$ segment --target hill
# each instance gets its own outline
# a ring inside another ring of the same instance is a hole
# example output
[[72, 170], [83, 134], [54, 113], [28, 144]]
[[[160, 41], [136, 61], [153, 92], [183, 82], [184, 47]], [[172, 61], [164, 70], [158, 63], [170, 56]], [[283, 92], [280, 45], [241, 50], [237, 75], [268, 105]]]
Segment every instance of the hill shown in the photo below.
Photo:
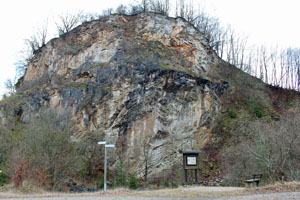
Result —
[[[102, 19], [85, 23], [59, 38], [54, 38], [37, 52], [27, 68], [26, 72], [19, 85], [17, 94], [1, 101], [2, 124], [8, 126], [13, 119], [26, 124], [38, 113], [49, 108], [62, 115], [62, 120], [67, 124], [72, 122], [73, 130], [72, 135], [73, 141], [80, 143], [88, 138], [96, 144], [98, 140], [105, 140], [109, 143], [116, 144], [116, 149], [110, 152], [110, 166], [117, 167], [121, 162], [131, 173], [135, 173], [140, 177], [146, 176], [154, 177], [168, 169], [181, 170], [182, 156], [179, 151], [191, 149], [203, 149], [203, 180], [208, 181], [224, 176], [220, 162], [221, 153], [237, 139], [235, 133], [257, 121], [265, 125], [296, 113], [299, 105], [299, 93], [270, 86], [223, 61], [211, 50], [204, 35], [182, 18], [172, 18], [156, 14], [144, 13], [134, 16], [112, 15]], [[95, 166], [101, 165], [101, 161], [95, 162]]]

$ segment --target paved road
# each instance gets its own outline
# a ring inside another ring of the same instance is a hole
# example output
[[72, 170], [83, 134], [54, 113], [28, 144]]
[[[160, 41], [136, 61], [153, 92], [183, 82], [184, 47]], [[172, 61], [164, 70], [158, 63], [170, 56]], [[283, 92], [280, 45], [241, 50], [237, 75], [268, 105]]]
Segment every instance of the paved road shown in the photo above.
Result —
[[[0, 200], [30, 200], [28, 199], [37, 200], [186, 200], [182, 198], [170, 198], [162, 197], [164, 198], [154, 197], [141, 197], [133, 196], [135, 197], [125, 196], [115, 196], [105, 197], [89, 196], [83, 197], [78, 196], [74, 197], [56, 197], [34, 198], [0, 198]], [[300, 192], [286, 192], [284, 193], [260, 194], [258, 195], [236, 196], [238, 197], [221, 197], [223, 198], [217, 197], [207, 197], [194, 199], [194, 200], [300, 200]], [[193, 199], [189, 199], [189, 200], [193, 200]]]

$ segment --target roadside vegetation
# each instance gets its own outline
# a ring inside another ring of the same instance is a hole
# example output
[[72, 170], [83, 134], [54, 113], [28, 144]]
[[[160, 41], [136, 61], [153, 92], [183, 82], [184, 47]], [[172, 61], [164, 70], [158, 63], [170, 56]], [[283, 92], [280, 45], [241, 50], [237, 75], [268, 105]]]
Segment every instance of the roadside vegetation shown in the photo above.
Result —
[[291, 113], [288, 118], [283, 118], [279, 121], [264, 122], [257, 120], [250, 122], [246, 122], [241, 126], [231, 132], [231, 136], [228, 142], [228, 146], [223, 152], [223, 163], [226, 170], [226, 178], [233, 183], [251, 178], [252, 174], [258, 173], [262, 173], [264, 178], [264, 183], [273, 183], [279, 181], [300, 181], [299, 170], [300, 164], [299, 159], [300, 155], [300, 151], [299, 147], [300, 143], [300, 125], [300, 114], [291, 115]]
[[[30, 182], [47, 190], [66, 191], [82, 192], [91, 190], [96, 191], [103, 188], [103, 150], [97, 143], [104, 135], [92, 133], [88, 134], [87, 138], [82, 139], [80, 142], [72, 141], [72, 136], [75, 130], [72, 129], [74, 124], [68, 119], [64, 118], [69, 115], [65, 113], [58, 114], [51, 110], [44, 110], [34, 116], [28, 121], [24, 123], [10, 122], [6, 126], [2, 126], [0, 138], [0, 186], [12, 182], [16, 188], [22, 188], [24, 182]], [[123, 166], [121, 161], [114, 171], [109, 171], [109, 188], [122, 187], [127, 187], [131, 189], [137, 189], [140, 184], [135, 174], [129, 174]]]

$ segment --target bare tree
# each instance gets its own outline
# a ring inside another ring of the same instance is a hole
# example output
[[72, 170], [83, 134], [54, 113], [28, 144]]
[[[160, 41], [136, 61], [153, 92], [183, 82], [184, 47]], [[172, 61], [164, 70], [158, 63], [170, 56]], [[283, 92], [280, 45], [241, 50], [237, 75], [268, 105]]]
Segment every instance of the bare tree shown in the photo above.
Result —
[[115, 12], [116, 12], [117, 14], [128, 15], [128, 10], [127, 6], [126, 6], [122, 4], [118, 6]]
[[150, 145], [151, 137], [148, 133], [145, 133], [143, 137], [142, 144], [142, 149], [144, 165], [144, 180], [147, 181], [148, 171], [151, 164], [152, 152], [151, 143]]
[[286, 63], [285, 59], [286, 60], [285, 52], [283, 49], [280, 54], [280, 71], [281, 69], [280, 77], [279, 82], [280, 80], [280, 86], [283, 87], [284, 87], [284, 80], [286, 75], [285, 70]]
[[131, 10], [132, 8], [131, 12], [135, 12], [132, 14], [144, 13], [149, 12], [150, 8], [150, 4], [149, 0], [139, 0], [141, 1], [136, 4], [138, 5], [135, 5], [131, 6]]
[[61, 178], [66, 177], [72, 173], [75, 160], [74, 151], [74, 144], [70, 140], [71, 133], [70, 126], [66, 121], [64, 117], [65, 117], [66, 113], [60, 115], [50, 110], [40, 112], [39, 116], [31, 118], [29, 122], [25, 126], [23, 130], [23, 137], [21, 141], [20, 141], [23, 154], [23, 157], [30, 161], [32, 168], [27, 170], [34, 170], [47, 176], [51, 187], [55, 187], [59, 182]]
[[247, 50], [245, 51], [247, 52], [245, 58], [244, 68], [243, 70], [247, 73], [253, 76], [255, 76], [255, 70], [253, 69], [254, 65], [253, 67], [254, 53], [255, 53], [254, 51], [254, 47], [251, 47]]
[[98, 141], [103, 140], [104, 136], [104, 133], [102, 129], [101, 129], [94, 132], [90, 132], [83, 137], [79, 143], [77, 143], [77, 153], [81, 159], [81, 161], [79, 164], [81, 169], [85, 169], [81, 171], [83, 171], [84, 175], [90, 178], [97, 175], [97, 171], [101, 166], [102, 165], [103, 166], [104, 155], [103, 148], [102, 148], [94, 141]]
[[269, 181], [283, 180], [287, 181], [300, 180], [300, 175], [296, 176], [300, 162], [299, 155], [300, 157], [300, 136], [299, 132], [300, 126], [300, 114], [296, 114], [291, 117], [282, 117], [279, 122], [274, 121], [267, 124], [260, 121], [252, 122], [246, 125], [246, 129], [244, 126], [237, 130], [237, 137], [232, 146], [228, 148], [226, 152], [223, 154], [224, 158], [224, 163], [226, 167], [229, 178], [234, 179], [236, 176], [239, 179], [258, 171], [262, 172]]
[[168, 16], [170, 11], [170, 5], [169, 0], [152, 0], [150, 1], [151, 7], [151, 11], [153, 12], [162, 14]]
[[289, 49], [287, 49], [286, 52], [286, 63], [285, 68], [286, 66], [285, 72], [286, 70], [286, 75], [285, 79], [286, 77], [285, 87], [289, 89], [290, 87], [290, 71], [291, 67], [290, 69], [291, 66], [289, 62], [290, 61], [289, 58]]
[[26, 69], [30, 62], [33, 58], [34, 56], [34, 52], [30, 46], [25, 44], [24, 49], [20, 51], [18, 56], [19, 58], [19, 60], [14, 64], [16, 69], [16, 77], [22, 77], [25, 73]]
[[69, 32], [79, 24], [81, 20], [82, 12], [80, 11], [73, 14], [74, 13], [66, 13], [62, 15], [59, 15], [58, 18], [59, 21], [57, 21], [55, 22], [59, 36], [63, 35], [64, 34]]
[[82, 23], [84, 23], [99, 19], [100, 17], [100, 15], [96, 13], [83, 13], [85, 14], [81, 14], [80, 21]]
[[15, 85], [15, 80], [13, 80], [9, 78], [9, 80], [8, 78], [5, 82], [5, 87], [8, 91], [8, 94], [11, 95], [15, 94], [16, 90]]
[[113, 13], [113, 9], [111, 8], [107, 9], [102, 12], [102, 17], [109, 16]]
[[25, 39], [24, 44], [24, 48], [20, 51], [18, 56], [19, 60], [14, 64], [16, 68], [16, 76], [14, 82], [13, 80], [14, 84], [18, 78], [23, 76], [28, 65], [36, 53], [45, 45], [47, 41], [48, 25], [48, 20], [45, 20], [44, 24], [40, 27], [38, 29], [37, 27], [35, 32], [27, 39]]
[[44, 23], [41, 27], [41, 28], [38, 29], [37, 35], [39, 46], [42, 47], [46, 44], [47, 35], [48, 31], [48, 19], [46, 19], [46, 21]]
[[265, 78], [264, 79], [263, 78], [264, 82], [268, 83], [269, 82], [268, 77], [269, 73], [268, 75], [268, 62], [269, 56], [268, 58], [266, 47], [262, 45], [260, 49], [260, 58], [261, 66], [264, 70], [264, 74], [263, 72]]
[[271, 84], [275, 85], [276, 87], [278, 84], [277, 78], [277, 74], [278, 58], [278, 47], [276, 47], [272, 50], [271, 51], [270, 56], [270, 60], [272, 68], [272, 76], [271, 74], [272, 79]]
[[33, 54], [40, 48], [46, 44], [47, 35], [48, 29], [48, 20], [46, 20], [43, 25], [39, 28], [37, 28], [35, 33], [28, 39], [25, 39], [25, 45], [27, 45]]
[[179, 4], [180, 6], [179, 11], [180, 9], [179, 16], [181, 17], [188, 21], [188, 22], [193, 23], [194, 23], [196, 19], [195, 12], [194, 8], [193, 1], [189, 1], [189, 3], [185, 3], [187, 2], [184, 0], [180, 0], [180, 4]]
[[296, 70], [297, 76], [297, 90], [300, 91], [300, 49], [296, 49], [295, 51], [296, 51], [294, 55], [295, 63]]

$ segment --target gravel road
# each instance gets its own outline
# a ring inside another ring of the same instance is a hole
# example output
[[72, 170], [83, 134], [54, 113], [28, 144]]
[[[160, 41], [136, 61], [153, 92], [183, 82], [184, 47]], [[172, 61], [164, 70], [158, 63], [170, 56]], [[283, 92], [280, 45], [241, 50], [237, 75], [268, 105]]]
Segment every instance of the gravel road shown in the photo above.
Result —
[[[179, 198], [169, 198], [165, 197], [161, 198], [153, 197], [138, 197], [136, 196], [132, 197], [128, 196], [124, 197], [125, 196], [113, 197], [99, 197], [93, 196], [95, 197], [56, 197], [38, 198], [16, 198], [10, 199], [12, 198], [6, 199], [4, 199], [0, 198], [2, 200], [40, 200], [185, 200], [185, 199]], [[192, 200], [190, 199], [186, 199], [187, 200]]]
[[268, 194], [250, 195], [244, 196], [232, 197], [216, 198], [212, 200], [300, 200], [300, 192], [286, 192], [284, 193], [274, 193]]
[[[186, 200], [183, 198], [178, 198], [156, 197], [151, 197], [129, 196], [111, 196], [107, 197], [87, 196], [77, 196], [75, 197], [55, 197], [33, 198], [0, 198], [0, 200], [53, 200]], [[195, 200], [300, 200], [300, 192], [287, 192], [283, 193], [276, 193], [268, 194], [250, 195], [242, 196], [230, 197], [208, 197], [194, 198], [194, 199]], [[193, 200], [193, 199], [186, 199], [187, 200]]]

